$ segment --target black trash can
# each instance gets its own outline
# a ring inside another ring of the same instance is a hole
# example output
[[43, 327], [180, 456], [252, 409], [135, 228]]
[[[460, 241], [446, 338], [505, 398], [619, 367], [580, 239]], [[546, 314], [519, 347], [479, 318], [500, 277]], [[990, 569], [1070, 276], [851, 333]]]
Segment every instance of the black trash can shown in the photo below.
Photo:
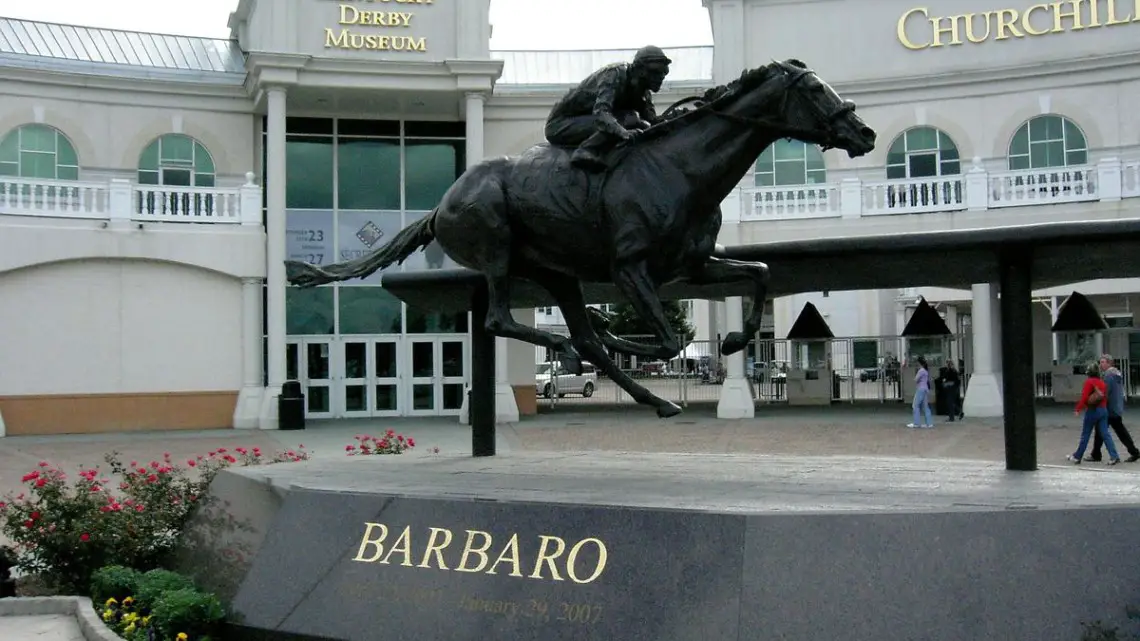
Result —
[[279, 430], [300, 430], [305, 428], [304, 395], [299, 381], [286, 381], [283, 385], [278, 401], [279, 425]]

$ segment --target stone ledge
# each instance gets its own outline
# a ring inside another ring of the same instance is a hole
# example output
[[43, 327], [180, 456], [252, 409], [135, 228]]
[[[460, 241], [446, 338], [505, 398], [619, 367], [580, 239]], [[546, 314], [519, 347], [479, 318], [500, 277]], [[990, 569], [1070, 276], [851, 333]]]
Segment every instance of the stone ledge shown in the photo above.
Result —
[[74, 616], [86, 641], [123, 641], [120, 637], [105, 625], [96, 612], [91, 599], [84, 597], [69, 596], [65, 597], [29, 597], [0, 599], [0, 617], [59, 615], [69, 615]]

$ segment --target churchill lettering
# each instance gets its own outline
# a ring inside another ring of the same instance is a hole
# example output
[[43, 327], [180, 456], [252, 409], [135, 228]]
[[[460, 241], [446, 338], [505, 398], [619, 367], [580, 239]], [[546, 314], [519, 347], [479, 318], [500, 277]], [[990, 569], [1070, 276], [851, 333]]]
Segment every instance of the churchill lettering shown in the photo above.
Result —
[[[363, 9], [347, 2], [339, 3], [339, 29], [324, 28], [325, 48], [334, 48], [357, 50], [427, 52], [427, 39], [423, 36], [371, 31], [360, 31], [358, 27], [386, 30], [410, 30], [414, 28], [416, 15], [412, 11]], [[411, 9], [407, 5], [433, 5], [433, 0], [367, 0], [366, 4], [377, 4], [400, 5], [390, 7], [394, 9]]]
[[540, 535], [535, 539], [521, 539], [516, 532], [504, 541], [501, 537], [497, 542], [492, 533], [479, 530], [467, 530], [459, 538], [449, 529], [433, 527], [414, 533], [411, 526], [404, 526], [390, 543], [389, 535], [393, 532], [385, 523], [366, 523], [354, 561], [363, 563], [396, 564], [408, 567], [515, 577], [537, 580], [560, 581], [568, 580], [578, 584], [591, 584], [604, 574], [608, 560], [608, 551], [604, 542], [596, 538], [586, 538], [570, 543], [564, 538], [553, 535]]
[[915, 7], [903, 13], [897, 23], [897, 38], [905, 48], [917, 50], [984, 42], [1035, 37], [1109, 27], [1140, 25], [1140, 0], [1064, 0], [1059, 2], [1041, 3], [1020, 9], [1011, 8], [946, 16], [935, 16], [928, 7]]

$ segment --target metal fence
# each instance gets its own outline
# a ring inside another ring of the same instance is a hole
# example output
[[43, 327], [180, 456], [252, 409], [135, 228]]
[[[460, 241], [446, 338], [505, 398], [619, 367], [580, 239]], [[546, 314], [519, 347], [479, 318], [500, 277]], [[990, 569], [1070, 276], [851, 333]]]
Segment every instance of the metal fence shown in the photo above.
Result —
[[[789, 369], [830, 365], [833, 381], [833, 402], [894, 402], [903, 400], [902, 373], [906, 363], [921, 354], [926, 356], [934, 376], [945, 361], [952, 358], [963, 365], [963, 381], [967, 381], [971, 367], [968, 341], [959, 335], [929, 339], [906, 339], [898, 337], [873, 337], [845, 338], [814, 342], [767, 339], [754, 342], [746, 354], [745, 375], [750, 382], [755, 400], [763, 402], [787, 402], [786, 382]], [[726, 374], [726, 358], [719, 354], [720, 339], [692, 342], [676, 357], [667, 361], [611, 354], [622, 371], [660, 397], [685, 406], [696, 403], [716, 403]], [[633, 399], [603, 374], [587, 364], [583, 375], [577, 376], [561, 370], [557, 355], [548, 351], [545, 362], [536, 365], [536, 391], [540, 406], [545, 408], [633, 404]], [[647, 344], [655, 344], [654, 337], [630, 336], [624, 338]]]

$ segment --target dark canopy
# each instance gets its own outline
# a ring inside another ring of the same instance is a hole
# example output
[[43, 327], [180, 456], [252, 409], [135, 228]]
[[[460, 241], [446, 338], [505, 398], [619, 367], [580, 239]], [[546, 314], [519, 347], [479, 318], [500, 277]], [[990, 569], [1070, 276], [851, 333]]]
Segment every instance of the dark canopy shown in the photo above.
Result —
[[905, 337], [928, 336], [939, 336], [948, 335], [952, 333], [938, 313], [924, 298], [920, 298], [919, 303], [903, 331], [901, 335]]
[[1073, 291], [1059, 309], [1057, 319], [1051, 328], [1052, 332], [1063, 332], [1098, 331], [1107, 329], [1107, 324], [1091, 301], [1081, 293]]
[[788, 332], [787, 339], [792, 340], [818, 340], [834, 338], [833, 332], [814, 304], [806, 302], [800, 314]]

